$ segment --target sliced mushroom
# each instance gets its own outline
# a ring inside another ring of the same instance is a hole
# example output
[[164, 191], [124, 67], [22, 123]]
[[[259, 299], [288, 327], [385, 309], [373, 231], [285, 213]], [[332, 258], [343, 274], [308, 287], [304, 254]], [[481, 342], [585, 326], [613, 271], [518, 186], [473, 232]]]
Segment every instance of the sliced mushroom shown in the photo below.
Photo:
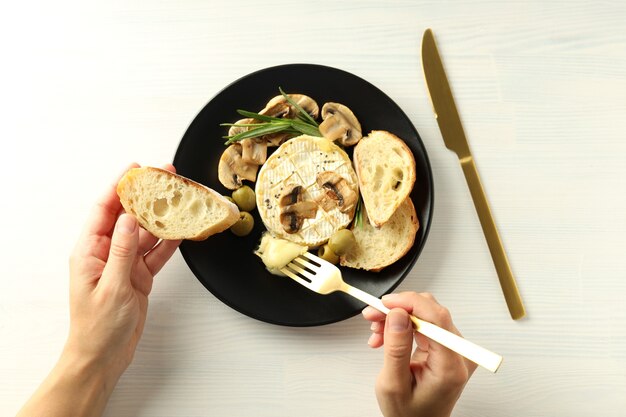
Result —
[[266, 162], [267, 154], [267, 142], [259, 138], [248, 138], [240, 141], [242, 148], [242, 159], [244, 163], [251, 164], [261, 165]]
[[304, 191], [303, 187], [299, 185], [287, 185], [279, 199], [280, 213], [280, 222], [286, 232], [292, 234], [297, 233], [302, 227], [305, 218], [315, 218], [317, 211], [317, 203], [311, 200], [305, 200], [303, 195]]
[[358, 200], [357, 192], [352, 188], [346, 179], [339, 174], [333, 171], [325, 171], [317, 175], [316, 183], [326, 191], [318, 200], [319, 205], [327, 212], [337, 207], [343, 213], [349, 213], [354, 209]]
[[249, 128], [246, 126], [238, 126], [236, 125], [241, 125], [258, 123], [259, 122], [255, 119], [249, 118], [244, 118], [246, 119], [241, 119], [236, 121], [234, 126], [231, 126], [228, 132], [228, 136], [233, 136], [240, 133], [247, 131]]
[[326, 138], [332, 141], [337, 141], [345, 146], [355, 145], [362, 138], [362, 132], [360, 123], [351, 110], [347, 107], [338, 103], [329, 102], [324, 104], [322, 111], [322, 117], [323, 121], [319, 127], [320, 132]]
[[[271, 99], [260, 113], [261, 114], [274, 117], [287, 118], [295, 118], [297, 114], [295, 107], [290, 104], [281, 94]], [[319, 107], [316, 101], [310, 97], [302, 94], [288, 94], [289, 98], [315, 119], [319, 114]]]
[[231, 145], [223, 152], [218, 165], [218, 180], [227, 188], [233, 190], [243, 186], [242, 180], [255, 181], [258, 169], [258, 165], [245, 163], [242, 158], [242, 144], [236, 143]]
[[292, 136], [288, 133], [284, 133], [278, 132], [280, 133], [276, 133], [262, 136], [261, 139], [266, 142], [268, 147], [277, 147], [279, 146]]

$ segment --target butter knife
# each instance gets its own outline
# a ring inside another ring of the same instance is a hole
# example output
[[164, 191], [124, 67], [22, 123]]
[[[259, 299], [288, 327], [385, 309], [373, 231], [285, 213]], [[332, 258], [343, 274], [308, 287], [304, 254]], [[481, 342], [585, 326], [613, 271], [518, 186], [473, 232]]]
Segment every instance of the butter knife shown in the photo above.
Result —
[[422, 65], [434, 112], [446, 147], [456, 153], [462, 168], [488, 245], [508, 308], [512, 318], [516, 320], [525, 316], [525, 310], [511, 269], [485, 194], [480, 179], [475, 163], [468, 144], [437, 47], [432, 30], [428, 28], [424, 34], [422, 42]]

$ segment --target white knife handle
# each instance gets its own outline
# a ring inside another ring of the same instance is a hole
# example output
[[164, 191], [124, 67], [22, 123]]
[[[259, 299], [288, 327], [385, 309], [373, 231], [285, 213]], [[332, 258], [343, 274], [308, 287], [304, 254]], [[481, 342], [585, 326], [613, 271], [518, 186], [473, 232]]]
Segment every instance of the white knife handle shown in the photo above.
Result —
[[[503, 359], [501, 356], [431, 323], [410, 315], [410, 318], [413, 323], [416, 330], [420, 333], [435, 341], [475, 363], [495, 373], [498, 369]], [[383, 304], [382, 300], [367, 293], [355, 287], [346, 284], [341, 290], [364, 302], [385, 314], [388, 314], [390, 310]]]

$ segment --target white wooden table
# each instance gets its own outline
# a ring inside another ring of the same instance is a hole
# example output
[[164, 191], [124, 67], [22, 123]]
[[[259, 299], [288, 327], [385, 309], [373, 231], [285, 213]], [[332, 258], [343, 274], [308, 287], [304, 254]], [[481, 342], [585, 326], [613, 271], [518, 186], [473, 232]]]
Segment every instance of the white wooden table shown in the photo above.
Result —
[[[497, 375], [478, 369], [457, 405], [456, 416], [623, 416], [626, 408], [626, 163], [626, 3], [619, 1], [374, 1], [264, 2], [243, 1], [35, 1], [4, 4], [0, 18], [0, 130], [3, 170], [0, 228], [0, 415], [13, 415], [55, 363], [68, 331], [68, 257], [89, 209], [104, 188], [130, 161], [154, 166], [171, 161], [180, 139], [194, 116], [224, 85], [252, 71], [277, 64], [304, 62], [335, 66], [365, 78], [386, 92], [405, 110], [422, 136], [431, 160], [435, 184], [435, 209], [431, 232], [421, 256], [400, 290], [430, 291], [452, 311], [456, 324], [468, 338], [505, 356], [505, 362]], [[368, 349], [369, 326], [359, 317], [319, 328], [285, 328], [256, 321], [231, 310], [203, 288], [177, 253], [155, 281], [147, 324], [135, 361], [121, 380], [109, 404], [106, 416], [380, 416], [374, 396], [374, 379], [381, 366], [382, 351]], [[509, 318], [471, 199], [455, 156], [444, 148], [429, 102], [418, 53], [423, 30], [434, 29], [481, 176], [529, 314], [517, 323]]]

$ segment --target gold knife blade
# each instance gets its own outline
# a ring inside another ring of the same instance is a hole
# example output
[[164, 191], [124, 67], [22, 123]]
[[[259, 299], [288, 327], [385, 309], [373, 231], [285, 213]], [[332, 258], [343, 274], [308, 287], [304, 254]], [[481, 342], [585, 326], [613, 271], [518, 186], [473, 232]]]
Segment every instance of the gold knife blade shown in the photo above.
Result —
[[511, 317], [515, 320], [525, 317], [525, 310], [512, 272], [479, 177], [477, 169], [466, 138], [437, 46], [431, 29], [427, 29], [424, 34], [422, 42], [422, 65], [434, 112], [446, 147], [456, 153], [462, 168], [485, 236]]

